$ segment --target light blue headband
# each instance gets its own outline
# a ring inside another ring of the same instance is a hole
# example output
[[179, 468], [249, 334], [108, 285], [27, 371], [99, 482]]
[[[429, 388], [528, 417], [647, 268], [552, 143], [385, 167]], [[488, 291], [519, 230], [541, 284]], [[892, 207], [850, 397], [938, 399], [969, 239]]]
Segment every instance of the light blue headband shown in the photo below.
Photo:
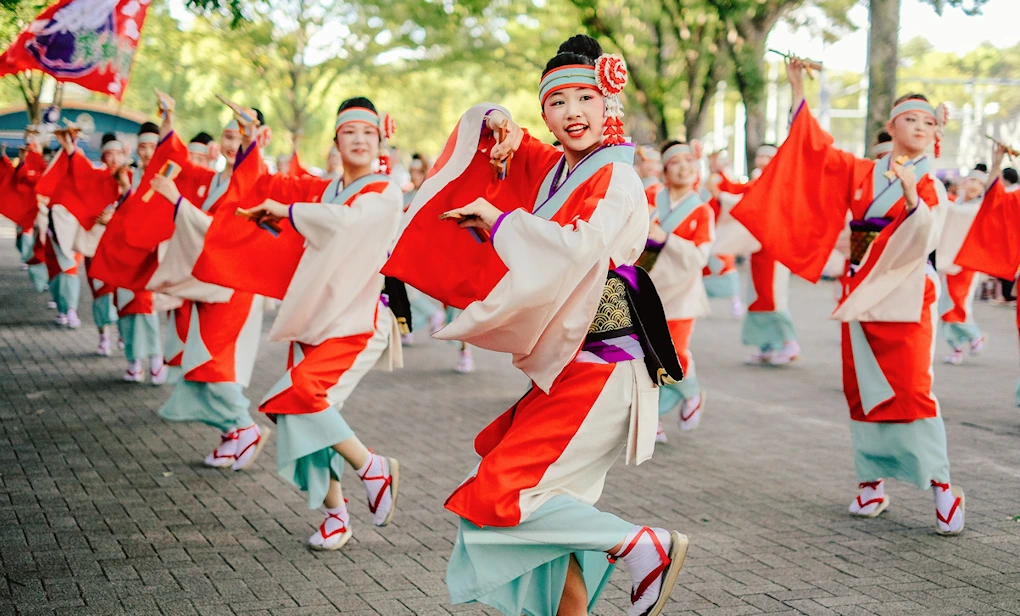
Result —
[[358, 121], [367, 123], [375, 127], [382, 133], [382, 121], [379, 115], [367, 108], [355, 107], [351, 107], [340, 112], [337, 117], [335, 125], [335, 131], [338, 131], [342, 125], [351, 122], [356, 122]]
[[540, 91], [539, 95], [540, 101], [543, 105], [548, 96], [556, 91], [570, 87], [588, 87], [598, 90], [594, 66], [582, 65], [566, 65], [552, 70], [543, 77], [540, 83]]
[[662, 156], [662, 161], [664, 165], [668, 165], [669, 161], [675, 156], [683, 154], [689, 154], [694, 155], [694, 150], [690, 144], [675, 144], [667, 149]]
[[890, 113], [890, 120], [894, 120], [898, 116], [904, 113], [915, 111], [919, 111], [930, 114], [934, 118], [938, 119], [936, 112], [935, 107], [928, 102], [921, 99], [908, 99], [893, 107]]

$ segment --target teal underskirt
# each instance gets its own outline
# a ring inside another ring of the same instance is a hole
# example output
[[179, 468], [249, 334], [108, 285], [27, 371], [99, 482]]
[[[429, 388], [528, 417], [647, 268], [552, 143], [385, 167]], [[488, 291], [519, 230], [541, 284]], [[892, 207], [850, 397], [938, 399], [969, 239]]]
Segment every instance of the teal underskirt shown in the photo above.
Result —
[[953, 323], [941, 322], [942, 334], [944, 338], [953, 349], [962, 350], [973, 342], [978, 340], [982, 337], [982, 332], [969, 316], [968, 321], [964, 323]]
[[732, 298], [740, 296], [740, 280], [738, 271], [734, 270], [722, 275], [712, 275], [703, 277], [704, 287], [709, 298]]
[[94, 299], [92, 307], [93, 319], [96, 326], [101, 329], [107, 326], [118, 322], [118, 315], [114, 300], [114, 293], [109, 293]]
[[277, 459], [279, 475], [307, 494], [309, 509], [317, 509], [322, 506], [329, 489], [331, 479], [339, 479], [344, 469], [344, 460], [332, 447], [354, 436], [354, 432], [347, 423], [336, 406], [332, 406], [322, 411], [308, 414], [275, 414], [277, 429]]
[[117, 323], [120, 335], [125, 345], [125, 355], [128, 361], [133, 361], [151, 357], [162, 357], [163, 353], [158, 314], [134, 314], [120, 317]]
[[250, 401], [244, 396], [242, 387], [239, 383], [225, 382], [210, 383], [179, 380], [175, 385], [170, 397], [159, 410], [159, 416], [169, 421], [200, 422], [226, 432], [252, 425], [254, 422], [249, 412]]
[[692, 399], [700, 393], [701, 387], [697, 375], [693, 357], [688, 366], [688, 371], [680, 382], [658, 387], [659, 395], [659, 404], [658, 413], [660, 417], [667, 414], [678, 406], [683, 401]]
[[446, 580], [452, 604], [479, 602], [492, 606], [506, 616], [553, 616], [557, 611], [566, 579], [570, 556], [574, 556], [581, 566], [589, 600], [588, 611], [593, 609], [615, 566], [608, 561], [606, 552], [624, 539], [633, 525], [612, 514], [606, 513], [563, 494], [553, 497], [517, 526], [505, 528], [489, 527], [481, 528], [461, 518], [455, 545], [449, 561]]
[[950, 478], [945, 427], [942, 416], [905, 423], [851, 421], [851, 433], [854, 449], [855, 466], [859, 482], [867, 482], [890, 478], [898, 479], [924, 489], [929, 488], [932, 480], [949, 484]]
[[66, 314], [71, 310], [77, 311], [80, 299], [81, 282], [78, 276], [61, 273], [49, 281], [49, 288], [54, 301], [57, 305], [57, 310], [59, 314]]
[[743, 345], [758, 348], [764, 350], [769, 349], [778, 350], [787, 342], [796, 341], [796, 335], [791, 313], [787, 311], [776, 311], [774, 312], [747, 312], [743, 321], [741, 336]]
[[45, 263], [28, 265], [28, 274], [32, 285], [36, 292], [42, 293], [48, 290], [49, 286], [49, 280], [48, 271]]

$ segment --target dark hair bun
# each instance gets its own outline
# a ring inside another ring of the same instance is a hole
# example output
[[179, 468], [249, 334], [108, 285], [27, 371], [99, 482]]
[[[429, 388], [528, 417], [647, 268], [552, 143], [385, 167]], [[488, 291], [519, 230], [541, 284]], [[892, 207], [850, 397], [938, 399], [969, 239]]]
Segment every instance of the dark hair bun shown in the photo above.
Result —
[[580, 64], [594, 66], [597, 58], [604, 53], [600, 45], [593, 37], [582, 34], [576, 34], [561, 44], [556, 55], [548, 62], [543, 72], [543, 76], [555, 69], [564, 66]]
[[190, 143], [196, 143], [200, 144], [207, 145], [213, 141], [212, 136], [207, 133], [203, 131], [200, 132], [191, 139]]
[[101, 145], [104, 145], [112, 141], [117, 141], [118, 139], [115, 133], [109, 132], [102, 135], [101, 141]]
[[152, 122], [144, 122], [140, 127], [138, 133], [139, 135], [149, 133], [159, 134], [159, 126]]
[[582, 34], [578, 34], [571, 37], [558, 47], [558, 54], [567, 53], [571, 53], [584, 56], [588, 58], [593, 62], [604, 53], [599, 43], [593, 38], [587, 35]]
[[665, 142], [660, 146], [660, 154], [665, 154], [666, 150], [675, 145], [679, 145], [685, 143], [678, 140], [669, 140]]
[[352, 97], [342, 102], [337, 111], [338, 114], [343, 111], [349, 108], [365, 108], [377, 113], [378, 113], [374, 105], [371, 100], [365, 97]]

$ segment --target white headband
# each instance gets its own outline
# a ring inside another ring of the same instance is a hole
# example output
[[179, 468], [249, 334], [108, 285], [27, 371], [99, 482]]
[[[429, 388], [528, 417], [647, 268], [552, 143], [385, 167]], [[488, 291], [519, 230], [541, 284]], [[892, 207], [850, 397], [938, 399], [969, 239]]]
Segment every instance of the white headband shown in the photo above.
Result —
[[188, 151], [197, 154], [208, 155], [209, 151], [209, 146], [205, 144], [197, 142], [193, 142], [188, 145]]
[[893, 149], [893, 145], [891, 141], [886, 142], [875, 144], [873, 148], [873, 153], [876, 157], [880, 155], [886, 155], [891, 154]]
[[139, 134], [138, 139], [138, 145], [147, 144], [157, 144], [159, 141], [159, 134], [146, 132]]
[[117, 140], [111, 140], [104, 144], [101, 149], [101, 152], [104, 153], [115, 150], [123, 151], [124, 148], [121, 142]]
[[676, 156], [686, 154], [695, 155], [694, 148], [689, 144], [675, 144], [668, 148], [662, 155], [663, 164], [668, 165], [671, 159]]
[[979, 170], [975, 169], [975, 170], [970, 171], [966, 178], [967, 180], [974, 179], [981, 181], [982, 184], [987, 183], [988, 179], [988, 174]]

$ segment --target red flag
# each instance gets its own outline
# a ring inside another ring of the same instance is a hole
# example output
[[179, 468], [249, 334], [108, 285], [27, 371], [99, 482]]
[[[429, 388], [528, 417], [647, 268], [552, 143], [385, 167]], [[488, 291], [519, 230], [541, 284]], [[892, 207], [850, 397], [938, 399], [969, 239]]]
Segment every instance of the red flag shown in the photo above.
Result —
[[288, 219], [279, 220], [280, 233], [271, 232], [236, 214], [236, 209], [246, 209], [263, 203], [267, 195], [264, 186], [257, 180], [267, 172], [257, 144], [248, 152], [238, 154], [229, 189], [217, 204], [214, 219], [205, 236], [204, 249], [193, 270], [193, 275], [199, 280], [246, 292], [282, 299], [304, 251], [304, 237], [294, 230]]
[[[957, 265], [989, 274], [996, 277], [1010, 280], [1014, 278], [1020, 265], [1020, 192], [1006, 193], [1003, 188], [1001, 180], [996, 180], [988, 190], [955, 261]], [[1018, 309], [1018, 319], [1020, 319], [1020, 309]]]
[[127, 87], [134, 56], [149, 6], [149, 0], [60, 0], [39, 14], [0, 57], [0, 76], [27, 70], [40, 70], [51, 75], [59, 81], [76, 83], [87, 89], [113, 96], [121, 100]]
[[38, 208], [35, 187], [46, 167], [46, 163], [41, 154], [33, 150], [29, 150], [17, 167], [12, 170], [4, 185], [6, 190], [0, 199], [0, 215], [8, 218], [23, 229], [31, 230], [38, 212]]

